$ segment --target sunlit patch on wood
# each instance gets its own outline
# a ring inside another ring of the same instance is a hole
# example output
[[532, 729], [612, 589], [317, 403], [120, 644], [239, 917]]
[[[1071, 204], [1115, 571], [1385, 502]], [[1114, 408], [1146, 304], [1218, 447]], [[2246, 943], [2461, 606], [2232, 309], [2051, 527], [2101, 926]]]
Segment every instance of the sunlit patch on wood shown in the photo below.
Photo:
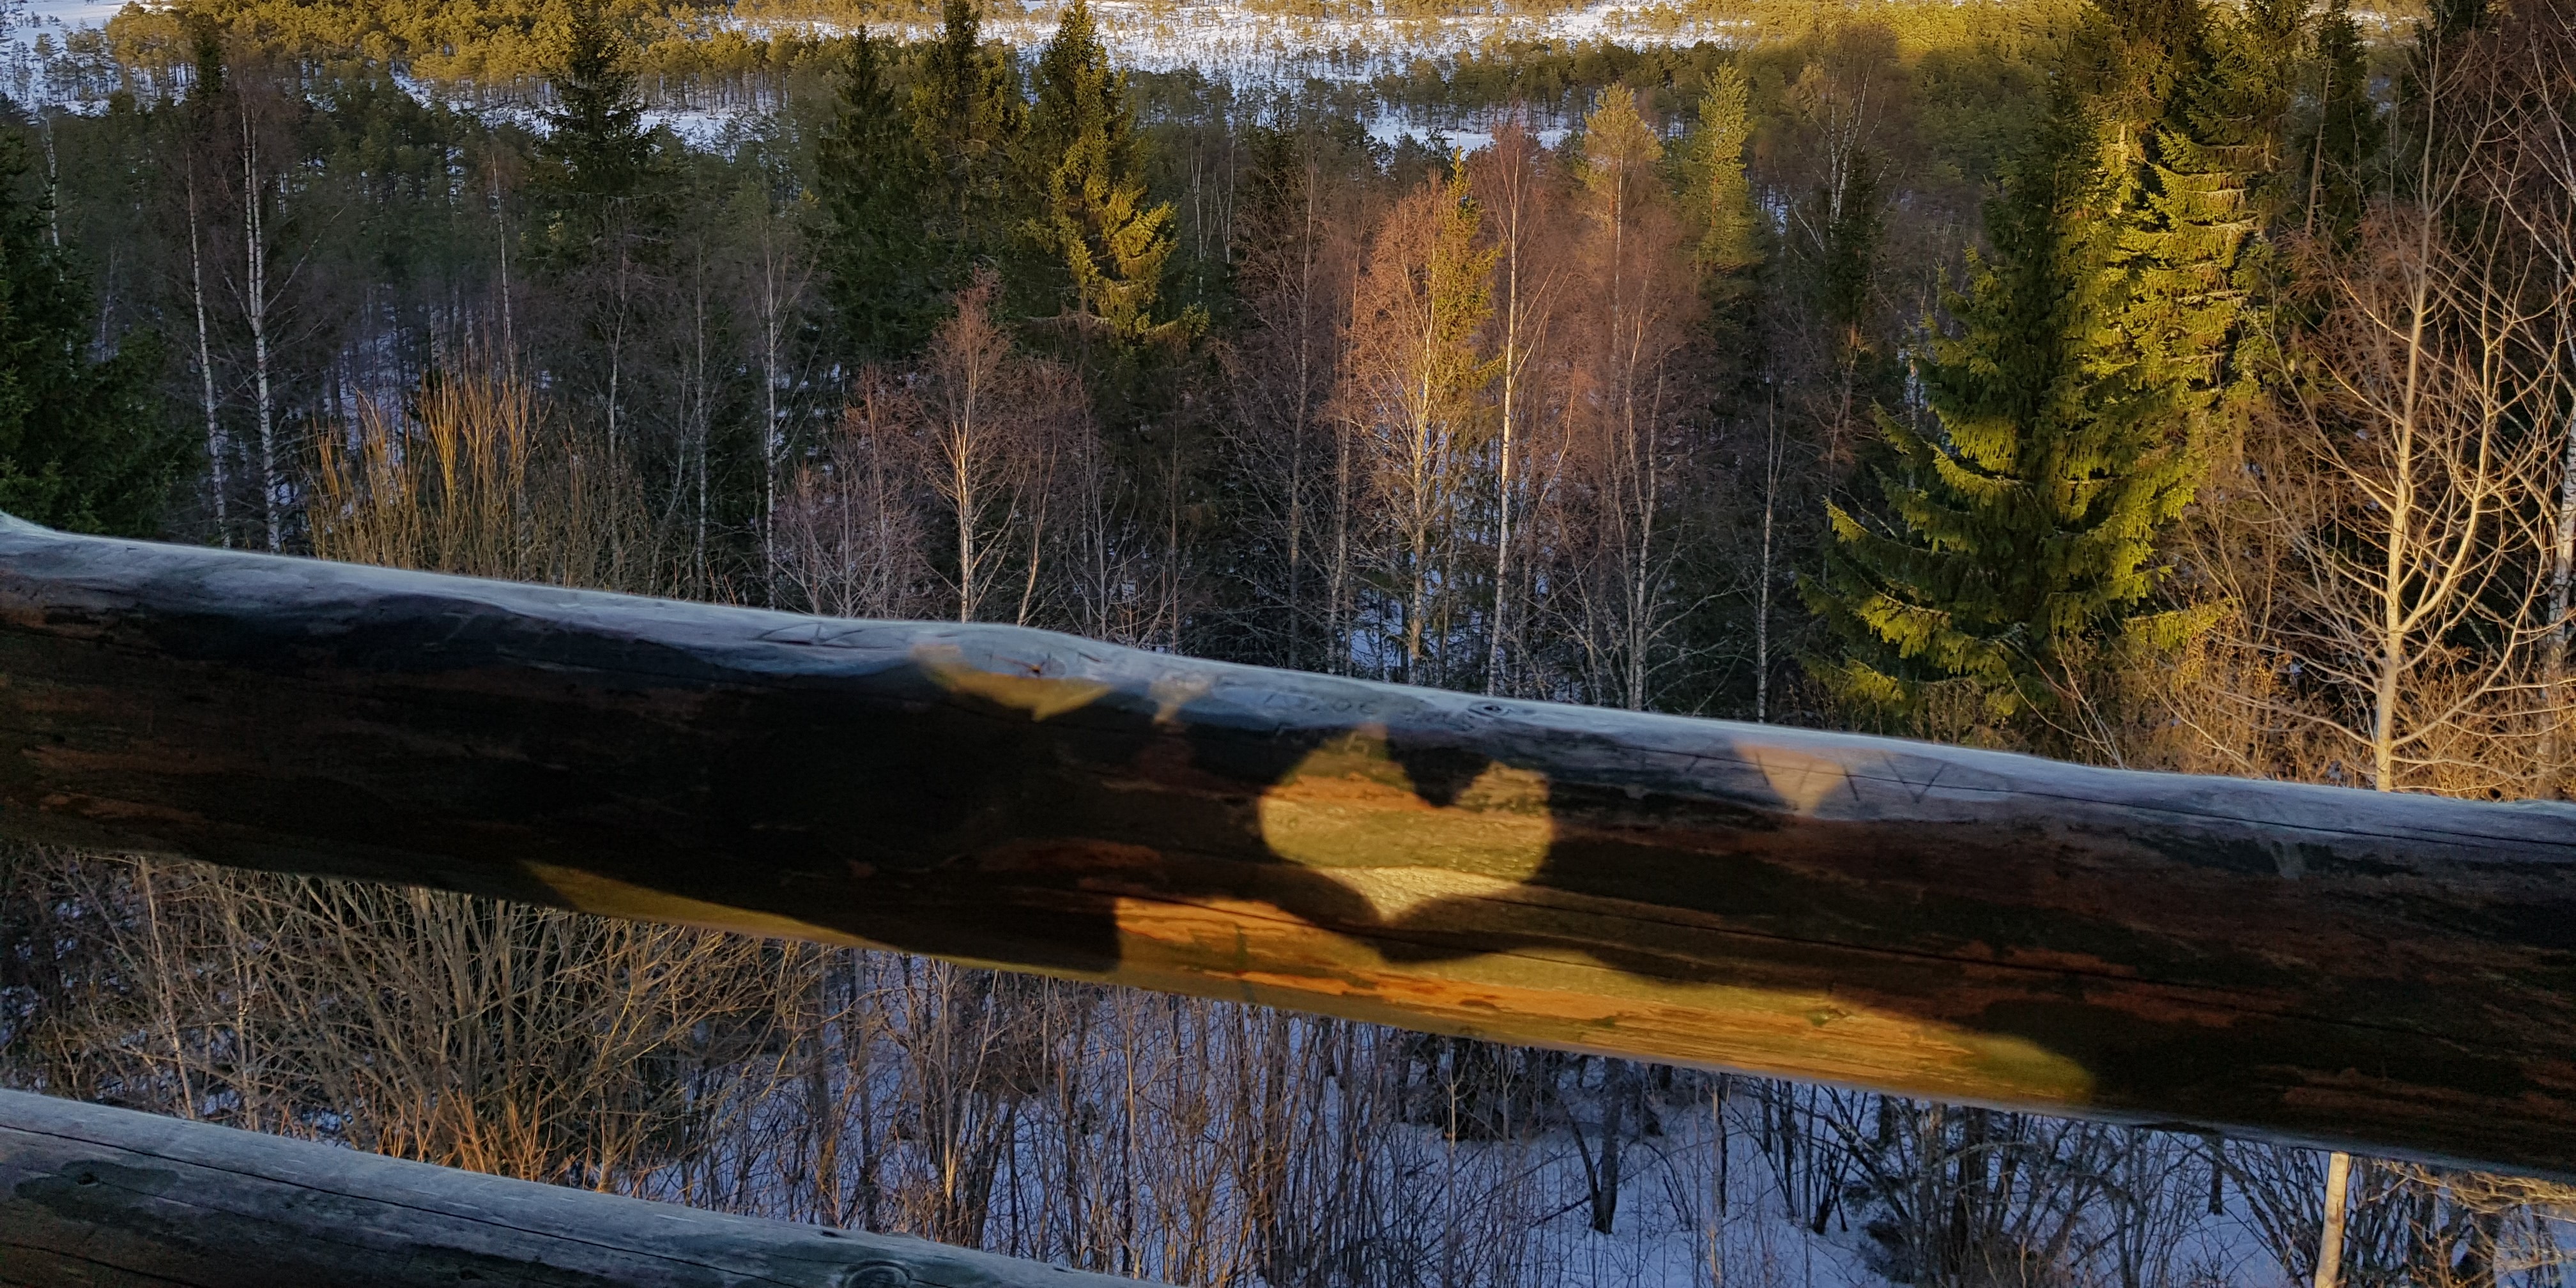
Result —
[[1260, 798], [1257, 808], [1263, 840], [1274, 853], [1300, 865], [1332, 873], [1336, 882], [1368, 902], [1382, 919], [1395, 920], [1431, 901], [1496, 893], [1528, 880], [1542, 867], [1555, 834], [1544, 775], [1502, 764], [1488, 765], [1447, 805], [1425, 799], [1404, 767], [1391, 756], [1383, 728], [1368, 725], [1318, 748]]
[[803, 940], [846, 947], [876, 946], [844, 933], [807, 922], [741, 908], [710, 903], [647, 888], [581, 870], [534, 862], [523, 862], [520, 868], [572, 908], [597, 915], [662, 922], [699, 928]]
[[1836, 794], [1849, 792], [1849, 769], [1833, 759], [1788, 748], [1770, 747], [1758, 749], [1753, 756], [1769, 787], [1787, 807], [1800, 816], [1815, 816]]
[[1170, 726], [1178, 723], [1186, 706], [1206, 695], [1213, 687], [1212, 682], [1205, 676], [1158, 676], [1148, 684], [1148, 696], [1155, 706], [1155, 720], [1158, 725]]
[[[788, 630], [777, 614], [52, 533], [0, 519], [0, 834], [29, 843], [190, 855], [237, 866], [441, 888], [839, 944], [863, 940], [958, 961], [1234, 997], [1511, 1040], [1839, 1081], [1920, 1095], [2263, 1133], [2274, 1140], [2574, 1176], [2576, 805], [2495, 806], [2394, 793], [2125, 772], [1926, 744], [1490, 699], [1187, 660], [997, 626], [904, 623]], [[802, 641], [848, 653], [782, 657]]]
[[2097, 1079], [2079, 1062], [2022, 1037], [1985, 1032], [1869, 1005], [1840, 994], [1729, 983], [1659, 981], [1612, 969], [1575, 955], [1523, 950], [1477, 963], [1419, 962], [1394, 972], [1369, 937], [1318, 930], [1245, 903], [1123, 898], [1116, 904], [1121, 943], [1120, 982], [1449, 1032], [1611, 1054], [1653, 1051], [1661, 1058], [1768, 1074], [1864, 1083], [1927, 1096], [2080, 1106], [2091, 1102]]
[[1113, 690], [1114, 686], [1099, 680], [1001, 672], [983, 669], [968, 661], [962, 650], [952, 644], [938, 643], [917, 647], [910, 654], [923, 673], [949, 692], [965, 694], [1029, 714], [1033, 719], [1042, 720], [1085, 707]]

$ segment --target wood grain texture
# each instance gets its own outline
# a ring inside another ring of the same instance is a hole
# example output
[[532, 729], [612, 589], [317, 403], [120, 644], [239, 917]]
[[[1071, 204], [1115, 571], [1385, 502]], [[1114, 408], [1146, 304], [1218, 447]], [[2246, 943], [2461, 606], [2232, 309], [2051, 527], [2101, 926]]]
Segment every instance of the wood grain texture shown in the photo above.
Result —
[[0, 1091], [0, 1286], [167, 1285], [197, 1288], [405, 1288], [478, 1282], [539, 1288], [1140, 1288], [1136, 1282], [958, 1249], [919, 1240], [709, 1213], [672, 1205], [496, 1177], [20, 1092]]
[[0, 524], [0, 831], [31, 839], [191, 855], [221, 863], [440, 886], [613, 913], [860, 944], [1529, 1043], [2576, 1177], [2576, 810], [2106, 770], [1902, 741], [1492, 699], [1153, 655], [1025, 629], [831, 620], [59, 534]]

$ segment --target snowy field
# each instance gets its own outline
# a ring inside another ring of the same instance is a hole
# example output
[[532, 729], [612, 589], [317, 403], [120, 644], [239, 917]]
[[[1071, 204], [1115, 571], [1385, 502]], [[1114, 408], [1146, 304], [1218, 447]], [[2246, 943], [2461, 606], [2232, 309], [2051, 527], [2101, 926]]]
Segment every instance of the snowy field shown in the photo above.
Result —
[[[1608, 0], [1545, 17], [1484, 15], [1318, 19], [1249, 11], [1227, 2], [1183, 3], [1172, 0], [1096, 0], [1093, 7], [1106, 46], [1123, 65], [1150, 72], [1194, 70], [1241, 92], [1290, 87], [1311, 81], [1364, 82], [1434, 60], [1517, 41], [1554, 43], [1605, 40], [1635, 45], [1686, 45], [1702, 41], [1724, 42], [1737, 35], [1731, 22], [1690, 18], [1672, 3]], [[75, 31], [102, 28], [126, 0], [0, 0], [0, 84], [21, 102], [90, 112], [100, 106], [79, 79], [46, 74]], [[1001, 4], [986, 21], [986, 34], [1029, 50], [1043, 43], [1054, 29], [1055, 5]], [[680, 108], [656, 116], [692, 142], [715, 143], [735, 124], [722, 114]], [[1407, 133], [1427, 138], [1433, 124], [1381, 113], [1371, 119], [1371, 133], [1388, 143]], [[935, 28], [921, 23], [878, 26], [881, 33], [909, 39], [928, 37]], [[1448, 142], [1472, 149], [1489, 137], [1473, 128], [1446, 131]], [[790, 24], [753, 19], [741, 25], [757, 33]], [[798, 29], [833, 34], [829, 24], [797, 24]]]
[[[1191, 4], [1101, 0], [1092, 6], [1106, 46], [1125, 64], [1152, 72], [1197, 69], [1221, 81], [1282, 83], [1308, 79], [1366, 79], [1410, 64], [1511, 41], [1616, 41], [1632, 44], [1681, 44], [1728, 39], [1732, 24], [1687, 19], [1679, 8], [1664, 4], [1601, 3], [1543, 18], [1482, 15], [1433, 18], [1317, 19], [1247, 11], [1225, 3]], [[986, 29], [1019, 45], [1042, 43], [1053, 26], [1053, 13], [1030, 13], [1023, 17], [996, 16]]]
[[12, 30], [49, 30], [59, 34], [71, 28], [102, 25], [123, 6], [124, 0], [19, 0], [4, 7]]
[[103, 27], [123, 6], [126, 0], [0, 0], [0, 52], [20, 62], [32, 54], [41, 36], [49, 48], [59, 49], [68, 35], [78, 29]]

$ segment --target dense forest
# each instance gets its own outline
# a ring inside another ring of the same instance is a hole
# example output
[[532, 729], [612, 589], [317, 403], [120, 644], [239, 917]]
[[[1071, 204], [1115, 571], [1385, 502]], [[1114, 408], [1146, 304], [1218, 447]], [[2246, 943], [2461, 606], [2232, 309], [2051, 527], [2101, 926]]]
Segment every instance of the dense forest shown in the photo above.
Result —
[[[0, 510], [69, 528], [845, 615], [1021, 623], [1155, 649], [1520, 697], [1900, 733], [2106, 763], [2497, 798], [2564, 795], [2576, 778], [2567, 636], [2576, 577], [2576, 15], [2559, 0], [2450, 0], [2394, 17], [2293, 0], [2096, 0], [1674, 9], [1656, 21], [1732, 24], [1726, 42], [1624, 44], [1503, 34], [1432, 58], [1313, 49], [1244, 74], [1122, 66], [1110, 31], [1177, 6], [1008, 10], [988, 32], [977, 6], [726, 9], [188, 0], [33, 49], [0, 149]], [[1710, 1075], [473, 900], [22, 849], [0, 859], [0, 1080], [491, 1171], [936, 1238], [1184, 1284], [1691, 1282], [2559, 1284], [2568, 1196], [2531, 1182], [2360, 1161], [2349, 1228], [2326, 1238], [2325, 1159], [2293, 1150]], [[1251, 5], [1314, 29], [1410, 9]]]

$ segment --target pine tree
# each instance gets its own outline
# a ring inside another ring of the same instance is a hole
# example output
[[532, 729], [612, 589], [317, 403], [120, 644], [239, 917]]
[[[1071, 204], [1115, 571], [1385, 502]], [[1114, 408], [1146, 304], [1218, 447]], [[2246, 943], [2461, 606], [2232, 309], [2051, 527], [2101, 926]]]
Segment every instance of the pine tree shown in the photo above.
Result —
[[2175, 432], [2171, 404], [2141, 380], [2141, 365], [2118, 326], [2124, 277], [2108, 268], [2105, 158], [2115, 154], [2074, 88], [2063, 81], [2037, 144], [1987, 215], [1993, 258], [1977, 264], [1969, 291], [1950, 302], [1962, 328], [1918, 368], [1936, 424], [1920, 428], [1882, 413], [1878, 421], [1894, 460], [1880, 476], [1889, 522], [1871, 522], [1837, 505], [1828, 509], [1835, 538], [1823, 576], [1806, 584], [1808, 600], [1845, 641], [1845, 655], [1813, 664], [1815, 675], [1842, 700], [1914, 724], [1960, 722], [1990, 730], [2055, 705], [2058, 688], [2091, 649], [2149, 636], [2174, 621], [2146, 609], [2155, 587], [2154, 540], [2190, 498], [2198, 463]]
[[1036, 104], [1023, 140], [1023, 169], [1037, 191], [1037, 213], [1023, 226], [1023, 236], [1044, 254], [1036, 276], [1050, 287], [1054, 307], [1086, 337], [1097, 333], [1123, 352], [1190, 335], [1204, 322], [1195, 312], [1157, 320], [1154, 315], [1166, 263], [1175, 246], [1170, 203], [1148, 204], [1126, 78], [1111, 68], [1084, 0], [1073, 0], [1037, 66]]
[[941, 273], [946, 258], [929, 236], [931, 163], [886, 79], [886, 45], [862, 28], [848, 44], [834, 121], [818, 142], [815, 183], [825, 225], [821, 248], [829, 295], [848, 355], [861, 360], [886, 360], [908, 355], [925, 343], [945, 312], [945, 295], [954, 284]]
[[944, 0], [942, 31], [926, 50], [910, 103], [910, 126], [928, 162], [933, 199], [928, 227], [941, 251], [948, 283], [961, 288], [976, 265], [1002, 252], [1015, 219], [1010, 210], [1010, 170], [1027, 117], [1016, 72], [1006, 53], [983, 48], [976, 0]]
[[111, 358], [92, 360], [91, 344], [98, 331], [92, 298], [62, 251], [49, 242], [45, 204], [26, 195], [29, 168], [22, 136], [0, 132], [0, 512], [70, 531], [150, 535], [189, 446], [187, 434], [161, 422], [153, 389], [160, 370], [160, 348], [149, 333], [126, 335]]

